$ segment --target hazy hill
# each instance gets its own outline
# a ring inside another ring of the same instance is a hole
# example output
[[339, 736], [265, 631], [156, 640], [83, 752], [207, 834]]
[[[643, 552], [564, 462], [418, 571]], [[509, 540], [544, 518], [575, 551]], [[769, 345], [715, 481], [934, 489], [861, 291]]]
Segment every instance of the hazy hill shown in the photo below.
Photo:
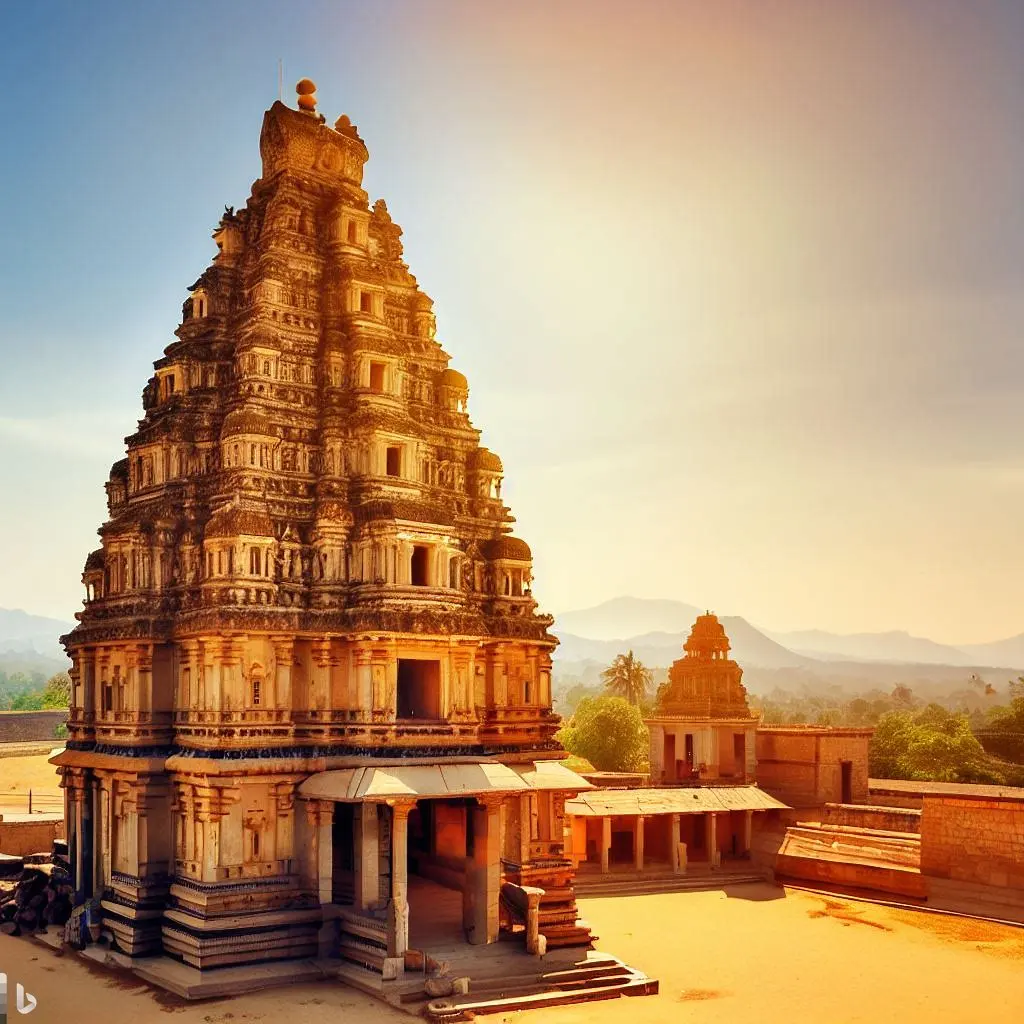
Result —
[[1024, 672], [1024, 633], [1001, 641], [975, 645], [960, 645], [960, 649], [972, 656], [973, 659], [988, 664], [1013, 667], [1017, 672]]
[[687, 633], [694, 620], [704, 610], [680, 601], [626, 597], [618, 597], [586, 609], [563, 612], [556, 615], [555, 631], [593, 640], [612, 640], [655, 633]]
[[977, 663], [977, 658], [961, 649], [899, 631], [839, 635], [819, 630], [806, 630], [793, 632], [765, 632], [785, 647], [825, 660], [855, 660], [968, 666]]
[[74, 628], [74, 623], [30, 614], [20, 609], [0, 609], [0, 657], [17, 655], [29, 660], [38, 659], [48, 662], [58, 661], [61, 668], [65, 667], [66, 659], [58, 638]]
[[[618, 654], [630, 649], [644, 663], [653, 666], [666, 666], [684, 655], [682, 646], [689, 633], [689, 623], [685, 630], [670, 632], [658, 631], [615, 639], [594, 639], [562, 631], [559, 621], [554, 630], [561, 641], [554, 658], [561, 662], [579, 662], [592, 661], [607, 664]], [[732, 644], [732, 656], [743, 665], [754, 665], [770, 668], [794, 668], [815, 664], [814, 660], [786, 649], [766, 636], [740, 617], [726, 616], [721, 619]]]
[[[1022, 671], [1011, 666], [1024, 666], [1024, 635], [989, 644], [952, 646], [898, 632], [844, 636], [817, 630], [767, 634], [739, 616], [721, 616], [735, 658], [744, 669], [744, 681], [752, 693], [768, 693], [776, 688], [805, 693], [889, 691], [898, 683], [909, 686], [924, 699], [956, 693], [970, 696], [969, 677], [975, 674], [994, 686], [1005, 699], [1006, 683]], [[617, 598], [587, 609], [557, 615], [554, 630], [561, 642], [554, 655], [556, 679], [581, 679], [589, 685], [597, 685], [600, 672], [618, 654], [630, 650], [651, 668], [663, 670], [682, 655], [682, 645], [695, 618], [704, 609], [679, 601]]]

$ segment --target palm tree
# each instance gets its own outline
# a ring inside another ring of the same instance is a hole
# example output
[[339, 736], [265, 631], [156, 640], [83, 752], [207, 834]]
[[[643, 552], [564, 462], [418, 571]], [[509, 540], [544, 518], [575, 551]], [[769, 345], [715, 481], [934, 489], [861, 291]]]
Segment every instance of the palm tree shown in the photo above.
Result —
[[640, 662], [630, 649], [627, 654], [618, 654], [611, 665], [600, 674], [607, 694], [624, 698], [631, 704], [638, 707], [647, 699], [653, 682], [653, 673]]

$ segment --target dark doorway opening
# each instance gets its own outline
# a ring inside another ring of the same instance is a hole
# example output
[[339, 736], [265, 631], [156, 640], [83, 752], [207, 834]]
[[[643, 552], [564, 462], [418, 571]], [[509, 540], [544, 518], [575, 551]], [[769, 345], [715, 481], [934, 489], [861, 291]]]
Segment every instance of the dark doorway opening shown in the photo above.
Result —
[[428, 546], [422, 545], [416, 545], [413, 549], [411, 561], [411, 582], [413, 586], [429, 586], [429, 558], [430, 550]]
[[332, 901], [336, 904], [353, 905], [355, 896], [354, 847], [354, 818], [355, 804], [335, 802], [332, 824]]
[[674, 781], [676, 777], [676, 739], [675, 734], [665, 734], [664, 743], [664, 749], [663, 768], [667, 781]]
[[845, 804], [852, 803], [852, 770], [853, 766], [851, 761], [840, 761], [841, 773], [841, 802]]
[[735, 733], [733, 737], [733, 752], [734, 764], [733, 775], [745, 776], [746, 772], [746, 737], [744, 733]]
[[685, 759], [689, 768], [692, 769], [694, 765], [694, 751], [693, 734], [685, 734]]
[[397, 718], [429, 721], [440, 719], [440, 660], [405, 659], [398, 659], [397, 697]]

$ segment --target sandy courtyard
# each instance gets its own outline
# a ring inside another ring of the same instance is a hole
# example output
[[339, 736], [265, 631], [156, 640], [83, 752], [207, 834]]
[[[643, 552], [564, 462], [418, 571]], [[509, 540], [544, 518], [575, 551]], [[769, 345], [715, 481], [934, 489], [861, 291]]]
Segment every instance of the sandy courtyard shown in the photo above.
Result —
[[[722, 891], [671, 894], [582, 901], [583, 911], [601, 937], [600, 946], [661, 979], [661, 995], [482, 1018], [499, 1024], [624, 1024], [675, 1024], [680, 1021], [821, 1022], [971, 1022], [1019, 1018], [1024, 1012], [1024, 930], [898, 910], [764, 885], [745, 885]], [[326, 1024], [344, 1019], [368, 1023], [414, 1019], [333, 982], [298, 986], [227, 1000], [188, 1004], [67, 954], [62, 957], [35, 943], [0, 935], [0, 970], [7, 972], [9, 988], [19, 981], [39, 999], [32, 1024], [67, 1021], [127, 1024], [172, 1019], [181, 1024], [272, 1024], [289, 1018], [304, 1024]]]

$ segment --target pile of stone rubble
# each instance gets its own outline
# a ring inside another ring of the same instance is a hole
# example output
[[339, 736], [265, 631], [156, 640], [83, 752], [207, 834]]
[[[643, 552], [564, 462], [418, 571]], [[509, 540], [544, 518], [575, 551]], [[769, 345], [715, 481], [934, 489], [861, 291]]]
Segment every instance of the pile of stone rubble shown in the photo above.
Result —
[[17, 865], [6, 863], [7, 877], [0, 877], [0, 932], [10, 935], [18, 935], [43, 930], [52, 925], [63, 927], [72, 914], [74, 890], [64, 850], [58, 848], [51, 854], [35, 854], [22, 858], [21, 870], [15, 874], [9, 873]]

